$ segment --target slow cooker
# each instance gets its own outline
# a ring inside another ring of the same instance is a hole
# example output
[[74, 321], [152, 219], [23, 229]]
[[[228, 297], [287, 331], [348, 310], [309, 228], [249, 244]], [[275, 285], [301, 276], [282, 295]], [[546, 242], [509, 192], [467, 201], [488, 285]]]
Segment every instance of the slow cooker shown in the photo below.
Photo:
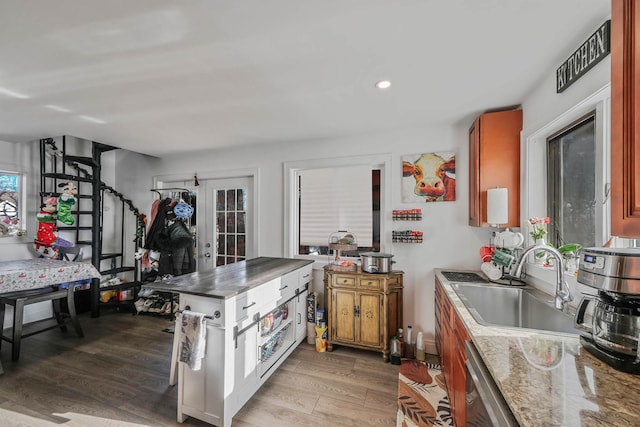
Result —
[[387, 273], [391, 272], [391, 265], [396, 262], [390, 259], [394, 256], [391, 254], [375, 252], [369, 252], [360, 254], [361, 262], [361, 268], [363, 272], [372, 273]]

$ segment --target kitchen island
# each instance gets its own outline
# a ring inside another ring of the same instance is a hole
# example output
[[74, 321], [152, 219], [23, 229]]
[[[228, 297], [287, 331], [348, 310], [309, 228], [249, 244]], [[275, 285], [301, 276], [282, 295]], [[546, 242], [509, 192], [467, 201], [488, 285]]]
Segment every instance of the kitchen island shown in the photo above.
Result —
[[640, 376], [624, 373], [613, 368], [594, 357], [581, 346], [578, 335], [554, 333], [525, 329], [485, 326], [477, 322], [453, 289], [450, 282], [442, 274], [440, 270], [436, 270], [436, 278], [466, 330], [513, 415], [521, 426], [640, 426]]
[[[218, 267], [209, 272], [189, 274], [144, 286], [150, 289], [166, 292], [174, 292], [180, 294], [180, 312], [188, 310], [206, 315], [206, 342], [205, 353], [201, 370], [193, 370], [180, 361], [178, 368], [178, 387], [177, 418], [180, 423], [190, 416], [220, 427], [229, 427], [233, 417], [306, 336], [306, 298], [311, 279], [312, 261], [295, 259], [260, 257], [253, 259]], [[176, 321], [176, 332], [180, 330], [180, 313]]]

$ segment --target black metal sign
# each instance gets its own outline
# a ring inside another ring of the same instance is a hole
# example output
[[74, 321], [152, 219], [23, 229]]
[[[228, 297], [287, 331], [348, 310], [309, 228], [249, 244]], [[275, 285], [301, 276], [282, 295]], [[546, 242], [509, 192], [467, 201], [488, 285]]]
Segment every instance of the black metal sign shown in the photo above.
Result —
[[610, 53], [610, 20], [607, 20], [604, 24], [583, 43], [556, 71], [557, 93], [561, 93]]

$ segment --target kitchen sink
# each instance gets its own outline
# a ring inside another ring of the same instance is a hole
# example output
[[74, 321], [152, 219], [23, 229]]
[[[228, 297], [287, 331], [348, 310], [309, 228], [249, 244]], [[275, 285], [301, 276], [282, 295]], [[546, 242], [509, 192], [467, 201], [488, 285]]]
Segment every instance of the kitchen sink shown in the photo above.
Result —
[[554, 297], [532, 288], [514, 288], [497, 286], [454, 283], [451, 286], [477, 322], [486, 326], [491, 326], [515, 328], [522, 328], [562, 333], [577, 334], [581, 333], [574, 326], [574, 319], [572, 315], [561, 311], [554, 307]]

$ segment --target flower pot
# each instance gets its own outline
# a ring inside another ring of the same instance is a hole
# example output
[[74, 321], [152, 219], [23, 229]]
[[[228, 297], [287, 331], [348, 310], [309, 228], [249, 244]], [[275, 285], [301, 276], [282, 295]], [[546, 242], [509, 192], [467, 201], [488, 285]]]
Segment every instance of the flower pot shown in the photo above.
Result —
[[[535, 254], [535, 263], [540, 265], [544, 265], [545, 264], [547, 252], [543, 251], [536, 251]], [[535, 240], [535, 244], [539, 246], [546, 246], [546, 243], [544, 238], [540, 238]]]

